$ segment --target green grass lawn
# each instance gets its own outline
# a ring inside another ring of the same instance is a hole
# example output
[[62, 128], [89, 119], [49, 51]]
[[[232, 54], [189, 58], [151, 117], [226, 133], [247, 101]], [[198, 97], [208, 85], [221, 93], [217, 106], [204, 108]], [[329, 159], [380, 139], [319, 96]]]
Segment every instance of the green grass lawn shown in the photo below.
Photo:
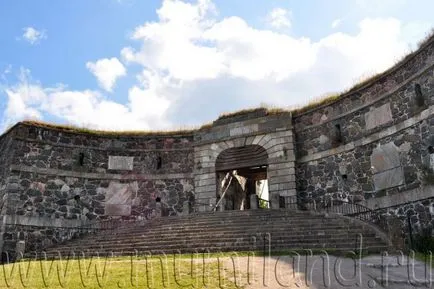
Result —
[[199, 256], [193, 258], [189, 255], [172, 255], [165, 257], [159, 256], [145, 257], [95, 258], [47, 261], [25, 260], [11, 264], [2, 265], [0, 288], [242, 288], [234, 283], [234, 272], [224, 268], [222, 258], [219, 263], [214, 257], [204, 259]]
[[[233, 252], [202, 254], [140, 255], [115, 257], [83, 258], [48, 260], [22, 260], [16, 263], [1, 265], [1, 273], [0, 288], [196, 288], [243, 288], [249, 281], [251, 276], [247, 267], [234, 266], [238, 262], [237, 257], [255, 256], [259, 257], [270, 256], [293, 256], [298, 253], [302, 256], [306, 254], [323, 254], [323, 250], [292, 250], [277, 252]], [[332, 255], [343, 255], [332, 250], [324, 250]]]

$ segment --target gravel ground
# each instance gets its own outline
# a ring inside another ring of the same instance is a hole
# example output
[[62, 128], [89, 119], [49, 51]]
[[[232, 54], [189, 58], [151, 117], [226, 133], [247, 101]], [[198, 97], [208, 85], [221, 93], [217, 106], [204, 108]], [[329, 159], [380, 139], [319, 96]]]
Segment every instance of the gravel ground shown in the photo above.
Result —
[[249, 289], [268, 288], [310, 288], [317, 289], [330, 288], [334, 289], [347, 288], [388, 288], [399, 289], [434, 288], [433, 275], [431, 268], [424, 263], [410, 258], [394, 256], [385, 257], [377, 256], [370, 256], [360, 259], [355, 259], [331, 256], [324, 257], [318, 256], [302, 256], [295, 263], [293, 258], [287, 256], [259, 257], [244, 257], [233, 258], [234, 262], [228, 257], [222, 258], [226, 273], [229, 279], [233, 281], [233, 262], [237, 273], [237, 285], [241, 288]]

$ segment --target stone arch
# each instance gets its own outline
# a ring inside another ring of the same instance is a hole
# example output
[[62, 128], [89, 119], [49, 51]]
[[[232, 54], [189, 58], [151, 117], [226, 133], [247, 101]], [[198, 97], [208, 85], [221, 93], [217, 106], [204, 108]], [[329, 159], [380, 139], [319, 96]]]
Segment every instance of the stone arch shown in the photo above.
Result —
[[[291, 129], [270, 131], [249, 136], [237, 136], [229, 139], [223, 140], [216, 139], [195, 147], [195, 168], [194, 172], [195, 186], [195, 206], [198, 211], [208, 210], [218, 202], [216, 195], [218, 191], [219, 182], [216, 174], [223, 169], [231, 169], [231, 167], [221, 167], [222, 160], [229, 155], [241, 150], [248, 150], [255, 148], [261, 156], [262, 161], [258, 162], [266, 166], [266, 172], [268, 184], [268, 190], [269, 194], [277, 194], [281, 196], [293, 196], [296, 194], [295, 185], [295, 171], [294, 166], [295, 156], [293, 150], [293, 142]], [[250, 162], [246, 165], [254, 165], [254, 162]]]
[[219, 153], [216, 160], [215, 165], [215, 171], [221, 171], [230, 170], [248, 167], [268, 165], [268, 153], [262, 146], [258, 145], [248, 145], [241, 147], [236, 147], [228, 148]]

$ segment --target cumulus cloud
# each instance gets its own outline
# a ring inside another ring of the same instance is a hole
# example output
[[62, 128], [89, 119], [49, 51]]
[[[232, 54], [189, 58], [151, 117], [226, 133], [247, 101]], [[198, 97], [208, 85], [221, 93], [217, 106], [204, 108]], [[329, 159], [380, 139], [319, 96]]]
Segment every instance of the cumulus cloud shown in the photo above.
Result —
[[290, 19], [291, 13], [289, 10], [282, 8], [274, 8], [268, 13], [266, 18], [268, 23], [268, 24], [277, 29], [284, 28], [288, 28], [292, 25]]
[[22, 38], [28, 42], [32, 45], [38, 44], [42, 39], [46, 39], [47, 37], [47, 35], [45, 31], [43, 30], [38, 30], [32, 27], [26, 27], [22, 29], [24, 30], [22, 37]]
[[124, 66], [117, 58], [114, 57], [109, 59], [107, 58], [101, 59], [95, 62], [87, 62], [86, 66], [89, 70], [97, 79], [100, 86], [106, 91], [111, 92], [118, 78], [126, 75], [126, 70]]
[[[179, 1], [166, 0], [158, 11], [159, 21], [146, 23], [136, 28], [131, 38], [141, 43], [140, 48], [126, 47], [120, 53], [128, 63], [135, 63], [143, 66], [143, 70], [164, 73], [169, 81], [181, 83], [182, 87], [171, 100], [171, 106], [168, 111], [173, 112], [172, 121], [185, 123], [193, 119], [199, 122], [213, 119], [222, 111], [233, 110], [248, 106], [255, 106], [262, 102], [286, 106], [306, 102], [311, 98], [332, 91], [339, 91], [349, 87], [363, 74], [379, 72], [393, 65], [397, 58], [408, 52], [408, 39], [404, 34], [408, 26], [393, 18], [366, 18], [359, 23], [359, 32], [352, 34], [338, 32], [327, 35], [315, 42], [306, 37], [294, 37], [283, 33], [253, 28], [244, 19], [234, 16], [215, 21], [207, 12], [209, 1], [203, 1], [196, 5]], [[172, 11], [184, 11], [179, 16]]]
[[[195, 125], [215, 119], [221, 112], [256, 106], [262, 103], [283, 106], [299, 105], [327, 92], [341, 91], [353, 85], [361, 75], [383, 71], [395, 63], [398, 58], [408, 52], [408, 43], [415, 40], [415, 35], [423, 35], [426, 26], [412, 23], [403, 23], [393, 18], [368, 18], [361, 20], [356, 33], [335, 32], [314, 41], [306, 37], [295, 37], [284, 33], [251, 27], [243, 18], [235, 16], [215, 19], [215, 7], [211, 1], [203, 0], [193, 3], [176, 0], [164, 0], [161, 7], [157, 10], [158, 20], [145, 23], [135, 28], [131, 35], [132, 45], [124, 47], [120, 52], [125, 65], [138, 67], [140, 71], [135, 77], [137, 81], [127, 91], [128, 99], [121, 103], [112, 100], [100, 92], [88, 90], [76, 91], [62, 87], [47, 88], [33, 81], [22, 81], [7, 89], [7, 95], [10, 103], [6, 115], [8, 121], [24, 116], [40, 117], [44, 115], [53, 115], [73, 124], [112, 129], [155, 129], [183, 125]], [[105, 69], [100, 73], [94, 73], [104, 89], [110, 91], [118, 77], [126, 73], [119, 69], [116, 73], [104, 74]], [[89, 65], [97, 72], [98, 61]]]
[[168, 125], [162, 116], [167, 108], [167, 102], [163, 97], [158, 95], [156, 84], [158, 79], [150, 79], [150, 87], [141, 89], [134, 86], [129, 92], [129, 101], [123, 104], [112, 101], [99, 92], [91, 90], [68, 90], [65, 85], [59, 85], [55, 87], [44, 87], [38, 82], [33, 80], [29, 70], [21, 69], [19, 80], [15, 85], [8, 87], [5, 91], [8, 101], [1, 127], [4, 128], [23, 119], [43, 119], [44, 114], [62, 119], [69, 124], [99, 129], [116, 130], [123, 130], [134, 129], [141, 130], [152, 129], [151, 124], [164, 129]]

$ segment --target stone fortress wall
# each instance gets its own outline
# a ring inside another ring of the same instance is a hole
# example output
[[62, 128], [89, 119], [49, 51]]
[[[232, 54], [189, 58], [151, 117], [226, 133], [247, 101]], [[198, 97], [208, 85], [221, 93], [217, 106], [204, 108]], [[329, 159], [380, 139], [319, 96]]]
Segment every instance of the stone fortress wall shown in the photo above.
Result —
[[176, 215], [193, 211], [203, 211], [216, 204], [220, 184], [218, 163], [221, 155], [226, 155], [221, 168], [230, 169], [231, 157], [249, 147], [260, 165], [265, 165], [270, 195], [296, 196], [305, 201], [339, 199], [357, 202], [404, 219], [409, 215], [416, 228], [430, 224], [434, 210], [433, 168], [434, 162], [434, 37], [431, 37], [414, 53], [390, 70], [341, 96], [333, 102], [294, 112], [262, 109], [249, 110], [224, 116], [198, 130], [162, 133], [112, 133], [90, 132], [64, 127], [27, 122], [18, 123], [0, 137], [0, 190], [2, 225], [0, 235], [0, 244], [4, 251], [18, 250], [18, 246], [25, 246], [27, 251], [37, 249], [69, 238], [74, 229], [95, 220], [115, 218], [132, 219], [149, 218], [153, 215]]
[[193, 134], [185, 133], [179, 135], [113, 136], [80, 133], [26, 123], [19, 123], [3, 136], [1, 140], [3, 165], [1, 191], [3, 198], [3, 248], [14, 251], [17, 239], [25, 239], [33, 245], [27, 244], [27, 248], [35, 249], [67, 239], [72, 228], [85, 225], [93, 220], [107, 219], [112, 217], [135, 218], [144, 218], [156, 213], [157, 203], [161, 203], [162, 215], [171, 215], [181, 211], [184, 202], [193, 196], [194, 188], [192, 171], [193, 165]]
[[434, 152], [434, 43], [432, 37], [417, 51], [402, 62], [374, 80], [342, 96], [336, 101], [327, 105], [316, 107], [306, 112], [295, 114], [293, 118], [297, 152], [296, 167], [297, 193], [304, 199], [341, 199], [351, 201], [358, 201], [372, 209], [381, 209], [389, 214], [396, 215], [405, 220], [409, 214], [413, 224], [416, 228], [431, 221], [431, 216], [434, 212], [434, 190], [433, 186]]

